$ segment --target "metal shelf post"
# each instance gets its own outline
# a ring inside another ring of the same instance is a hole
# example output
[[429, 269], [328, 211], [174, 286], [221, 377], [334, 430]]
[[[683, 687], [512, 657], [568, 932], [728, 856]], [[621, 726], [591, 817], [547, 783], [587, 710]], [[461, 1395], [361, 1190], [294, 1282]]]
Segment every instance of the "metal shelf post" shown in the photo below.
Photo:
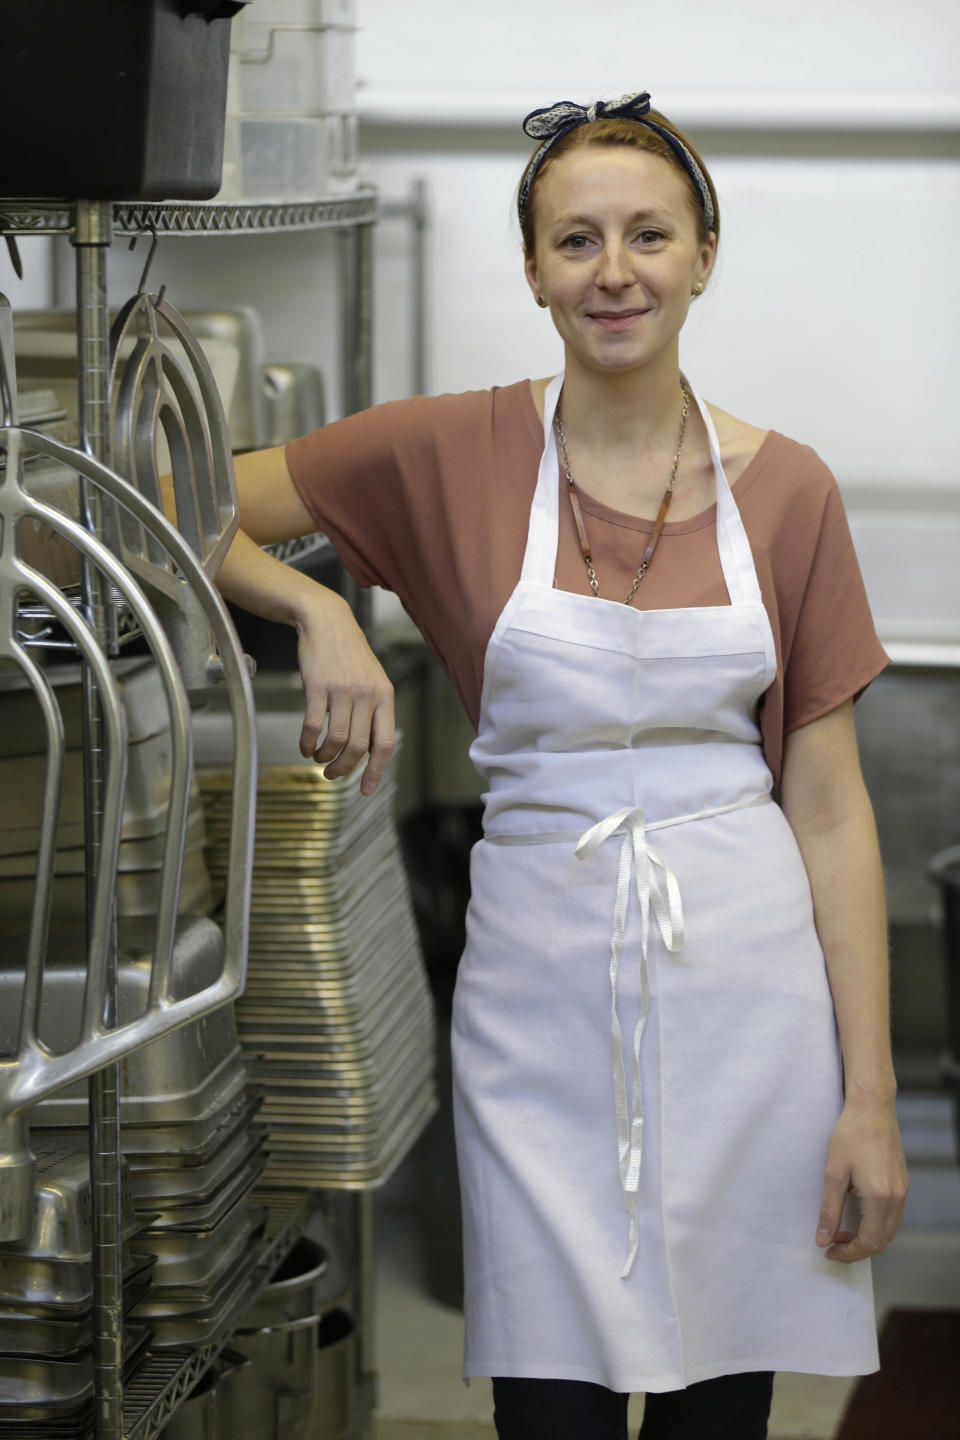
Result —
[[[94, 1419], [96, 1440], [123, 1440], [123, 1322], [121, 1241], [122, 1221], [119, 1109], [119, 1066], [111, 1063], [90, 1077], [89, 1085], [89, 1136], [94, 1259], [93, 1272]], [[112, 206], [105, 202], [78, 200], [71, 239], [76, 257], [79, 430], [81, 448], [98, 460], [109, 463], [109, 317], [105, 258], [112, 239]], [[82, 673], [87, 934], [91, 927], [100, 848], [105, 768], [104, 733], [96, 683], [90, 666], [85, 660]], [[111, 655], [116, 649], [116, 619], [106, 578], [87, 558], [83, 559], [83, 611], [99, 644]], [[105, 501], [95, 487], [80, 479], [81, 508], [86, 528], [100, 540], [105, 540]], [[117, 1023], [118, 993], [116, 917], [113, 913], [104, 1021], [110, 1027]]]
[[[342, 409], [346, 416], [371, 406], [373, 386], [372, 352], [373, 270], [373, 237], [371, 223], [362, 223], [343, 230], [339, 236], [339, 270], [341, 297], [341, 372], [343, 379]], [[351, 577], [344, 575], [344, 595], [364, 633], [371, 639], [373, 630], [372, 598], [369, 591], [362, 589]]]

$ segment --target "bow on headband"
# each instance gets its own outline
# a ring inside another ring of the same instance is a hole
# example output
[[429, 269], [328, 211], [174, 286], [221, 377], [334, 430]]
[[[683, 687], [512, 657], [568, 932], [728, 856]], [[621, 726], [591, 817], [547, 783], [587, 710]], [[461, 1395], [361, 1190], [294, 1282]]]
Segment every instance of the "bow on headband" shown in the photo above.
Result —
[[637, 92], [623, 95], [618, 101], [607, 102], [600, 100], [585, 107], [570, 101], [560, 101], [551, 106], [535, 110], [523, 120], [523, 131], [532, 138], [541, 139], [559, 135], [581, 124], [604, 117], [640, 119], [650, 111], [650, 96], [648, 92]]
[[649, 119], [650, 95], [645, 91], [626, 94], [616, 101], [599, 100], [585, 107], [570, 101], [563, 101], [532, 111], [523, 121], [523, 131], [532, 138], [543, 140], [528, 167], [518, 197], [518, 209], [521, 228], [524, 224], [531, 187], [538, 171], [550, 149], [560, 138], [581, 125], [605, 118], [613, 118], [633, 120], [655, 132], [672, 148], [695, 186], [708, 230], [714, 228], [716, 218], [711, 192], [701, 168], [688, 148], [679, 138], [659, 124]]
[[524, 132], [533, 140], [544, 140], [549, 135], [558, 135], [590, 120], [602, 120], [605, 114], [612, 120], [641, 120], [651, 107], [651, 98], [646, 91], [637, 91], [632, 95], [620, 95], [620, 99], [598, 99], [591, 105], [578, 105], [570, 99], [558, 99], [557, 105], [547, 105], [542, 109], [532, 109], [524, 122]]

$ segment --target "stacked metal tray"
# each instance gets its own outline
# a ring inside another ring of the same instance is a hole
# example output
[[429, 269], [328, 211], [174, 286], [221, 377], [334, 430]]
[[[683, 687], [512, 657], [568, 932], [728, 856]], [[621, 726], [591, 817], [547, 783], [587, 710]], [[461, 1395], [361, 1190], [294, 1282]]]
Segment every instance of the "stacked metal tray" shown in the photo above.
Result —
[[[129, 1208], [139, 1227], [138, 1247], [156, 1257], [152, 1286], [139, 1300], [131, 1318], [152, 1328], [154, 1347], [206, 1342], [220, 1332], [258, 1261], [265, 1211], [251, 1203], [250, 1192], [263, 1175], [265, 1160], [265, 1127], [255, 1122], [263, 1091], [251, 1086], [240, 1048], [233, 1008], [228, 1005], [151, 1042], [126, 1058], [121, 1069], [121, 1142], [129, 1177]], [[88, 1118], [85, 1086], [67, 1087], [36, 1107], [30, 1120], [35, 1134], [68, 1140], [85, 1132]], [[63, 1033], [69, 1013], [78, 1013], [83, 976], [82, 967], [53, 966], [46, 977], [44, 1026], [50, 1039]], [[128, 924], [121, 927], [120, 1015], [143, 1005], [150, 967], [134, 957], [136, 947]], [[201, 988], [216, 957], [196, 950], [180, 963], [175, 979], [186, 993]], [[0, 1006], [4, 997], [4, 974], [0, 970]]]
[[[93, 1368], [93, 1278], [90, 1179], [86, 1137], [38, 1136], [31, 1141], [36, 1161], [36, 1191], [32, 1232], [25, 1240], [0, 1247], [0, 1437], [28, 1440], [83, 1440], [92, 1432]], [[133, 1207], [129, 1169], [123, 1167], [122, 1180], [125, 1219], [122, 1249], [124, 1310], [129, 1316], [149, 1289], [154, 1260], [131, 1246], [143, 1226]], [[124, 1353], [125, 1373], [131, 1379], [142, 1361], [150, 1338], [149, 1328], [133, 1323], [126, 1328]]]
[[[267, 1091], [262, 1114], [269, 1127], [268, 1185], [362, 1189], [380, 1184], [407, 1152], [434, 1111], [434, 1016], [393, 818], [394, 787], [387, 778], [372, 798], [360, 795], [360, 772], [336, 782], [326, 781], [319, 766], [306, 763], [261, 766], [259, 779], [248, 977], [245, 993], [235, 1007], [242, 1046], [257, 1056], [254, 1072]], [[227, 771], [199, 769], [209, 842], [208, 863], [214, 881], [224, 871], [232, 778]]]

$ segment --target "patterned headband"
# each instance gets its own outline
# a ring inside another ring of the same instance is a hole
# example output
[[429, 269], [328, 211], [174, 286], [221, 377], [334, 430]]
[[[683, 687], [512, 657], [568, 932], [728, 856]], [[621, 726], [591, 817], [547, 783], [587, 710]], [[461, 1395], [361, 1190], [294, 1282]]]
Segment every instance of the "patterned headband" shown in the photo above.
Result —
[[711, 193], [702, 170], [687, 146], [664, 127], [649, 119], [650, 97], [648, 92], [635, 92], [610, 102], [599, 100], [586, 107], [565, 100], [529, 113], [523, 121], [523, 131], [532, 138], [544, 140], [528, 166], [518, 197], [519, 222], [523, 228], [532, 183], [549, 151], [558, 140], [580, 125], [603, 118], [623, 118], [633, 120], [654, 131], [671, 146], [696, 188], [708, 230], [715, 228], [715, 213]]

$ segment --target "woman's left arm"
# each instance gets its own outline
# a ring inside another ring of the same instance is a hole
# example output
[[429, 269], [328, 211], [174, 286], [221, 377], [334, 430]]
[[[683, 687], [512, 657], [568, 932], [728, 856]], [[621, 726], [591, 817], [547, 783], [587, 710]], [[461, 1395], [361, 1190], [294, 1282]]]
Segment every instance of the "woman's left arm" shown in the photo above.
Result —
[[[832, 711], [786, 736], [781, 791], [783, 810], [795, 834], [809, 878], [818, 933], [824, 951], [844, 1062], [845, 1096], [843, 1109], [829, 1141], [823, 1197], [815, 1239], [830, 1258], [850, 1263], [885, 1250], [901, 1221], [909, 1182], [895, 1110], [896, 1084], [890, 1044], [889, 971], [883, 879], [874, 817], [859, 766], [851, 700]], [[857, 1234], [839, 1229], [845, 1195], [852, 1190], [861, 1204]]]

